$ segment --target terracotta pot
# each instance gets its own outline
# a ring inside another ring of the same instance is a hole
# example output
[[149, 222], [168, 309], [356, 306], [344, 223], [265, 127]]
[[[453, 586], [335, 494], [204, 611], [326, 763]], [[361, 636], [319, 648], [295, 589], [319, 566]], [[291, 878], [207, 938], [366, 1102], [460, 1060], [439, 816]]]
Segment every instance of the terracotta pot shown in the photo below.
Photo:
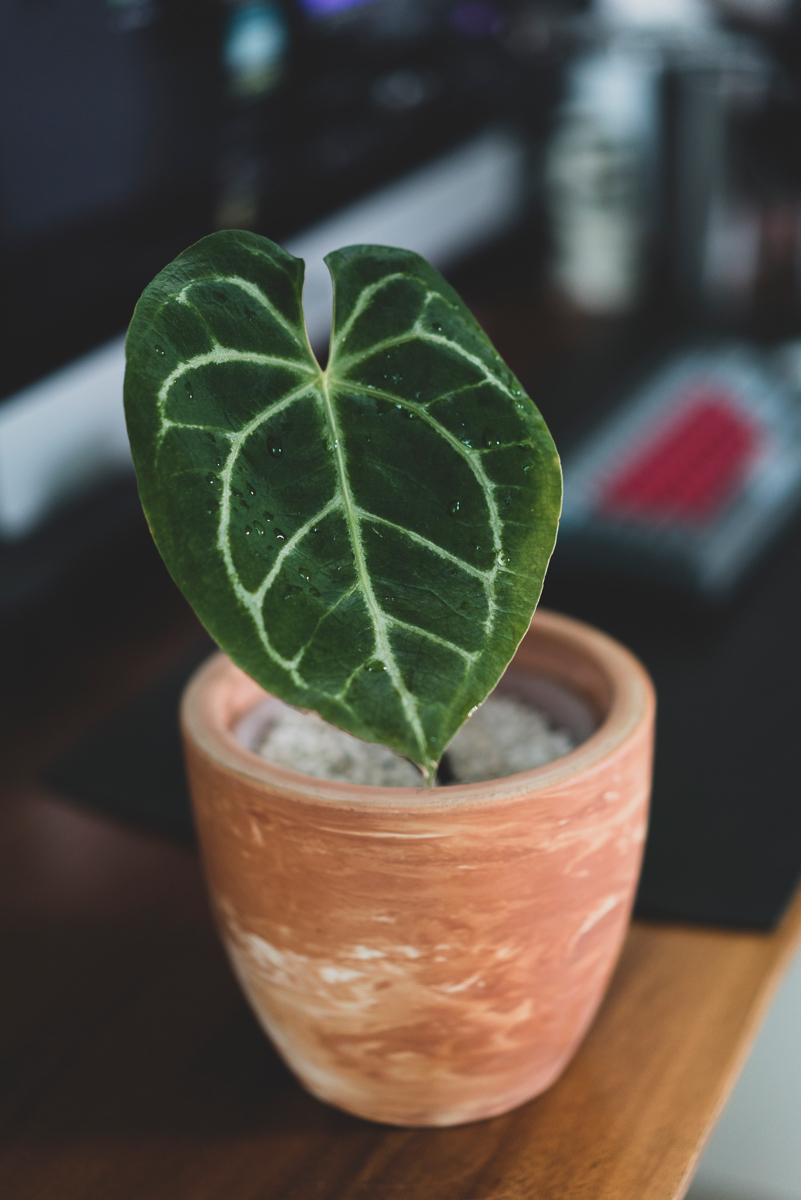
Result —
[[606, 636], [571, 619], [538, 612], [500, 687], [536, 701], [586, 739], [576, 750], [546, 766], [489, 782], [425, 790], [358, 786], [323, 781], [268, 764], [244, 745], [268, 719], [272, 699], [226, 658], [218, 654], [200, 669], [185, 692], [182, 713], [189, 775], [203, 860], [223, 939], [238, 977], [262, 1025], [290, 1066], [313, 1095], [363, 1117], [398, 1125], [452, 1125], [500, 1114], [545, 1090], [565, 1068], [597, 1010], [623, 940], [640, 865], [650, 785], [654, 700], [650, 679], [632, 655]]

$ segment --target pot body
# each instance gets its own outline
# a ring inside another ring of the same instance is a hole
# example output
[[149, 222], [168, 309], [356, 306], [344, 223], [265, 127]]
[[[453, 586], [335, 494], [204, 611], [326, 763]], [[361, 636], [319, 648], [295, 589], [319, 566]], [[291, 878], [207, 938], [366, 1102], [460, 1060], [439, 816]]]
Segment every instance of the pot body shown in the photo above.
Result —
[[595, 715], [597, 728], [576, 750], [546, 766], [488, 783], [427, 789], [373, 788], [330, 783], [274, 767], [237, 742], [232, 730], [266, 694], [221, 654], [203, 666], [188, 687], [182, 710], [189, 777], [206, 874], [222, 935], [238, 977], [261, 1023], [289, 1065], [313, 1094], [361, 1117], [398, 1125], [453, 1125], [504, 1112], [546, 1089], [564, 1069], [596, 1012], [622, 944], [640, 866], [650, 785], [654, 700], [648, 676], [634, 657], [606, 636], [566, 618], [538, 612], [507, 674], [509, 691], [566, 686]]

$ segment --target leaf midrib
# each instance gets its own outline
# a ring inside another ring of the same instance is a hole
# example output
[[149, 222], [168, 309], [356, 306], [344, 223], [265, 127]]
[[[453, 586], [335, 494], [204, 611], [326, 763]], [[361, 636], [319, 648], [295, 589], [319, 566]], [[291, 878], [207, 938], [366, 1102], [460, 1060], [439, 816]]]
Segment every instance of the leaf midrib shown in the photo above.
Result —
[[344, 445], [329, 387], [328, 368], [320, 373], [320, 383], [328, 426], [336, 461], [339, 487], [359, 580], [372, 622], [378, 656], [384, 662], [421, 751], [421, 761], [427, 778], [429, 773], [427, 745], [414, 698], [405, 686], [387, 635], [384, 620], [385, 615], [377, 601], [366, 565], [361, 538], [360, 524], [350, 486], [344, 452]]

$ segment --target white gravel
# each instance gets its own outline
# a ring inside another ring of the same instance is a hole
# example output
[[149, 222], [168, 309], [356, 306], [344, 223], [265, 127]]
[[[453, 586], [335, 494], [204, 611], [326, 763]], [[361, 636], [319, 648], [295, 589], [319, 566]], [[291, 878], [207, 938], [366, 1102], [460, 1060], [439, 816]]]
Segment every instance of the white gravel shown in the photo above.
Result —
[[258, 752], [262, 757], [275, 764], [316, 777], [333, 781], [393, 787], [419, 787], [422, 782], [421, 772], [410, 762], [382, 745], [365, 742], [331, 725], [314, 713], [303, 713], [287, 706], [282, 708], [268, 728]]
[[576, 743], [566, 730], [553, 728], [544, 713], [512, 697], [493, 694], [473, 715], [453, 738], [446, 752], [455, 780], [463, 784], [489, 780], [547, 764], [571, 751]]
[[[362, 741], [322, 720], [319, 716], [283, 706], [268, 727], [257, 753], [272, 763], [319, 778], [335, 781], [391, 787], [416, 787], [422, 784], [421, 774], [415, 766], [384, 746]], [[492, 695], [468, 720], [449, 745], [446, 755], [455, 783], [469, 783], [489, 780], [543, 765], [569, 752], [576, 743], [566, 729], [553, 729], [543, 713], [516, 699], [506, 696]]]

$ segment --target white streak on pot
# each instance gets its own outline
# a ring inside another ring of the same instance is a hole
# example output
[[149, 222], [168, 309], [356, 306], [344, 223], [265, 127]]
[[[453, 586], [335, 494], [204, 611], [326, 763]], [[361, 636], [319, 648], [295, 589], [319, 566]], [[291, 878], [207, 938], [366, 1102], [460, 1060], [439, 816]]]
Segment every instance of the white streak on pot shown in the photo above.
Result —
[[606, 897], [601, 903], [583, 922], [576, 932], [571, 938], [568, 944], [571, 950], [582, 936], [587, 933], [605, 916], [626, 899], [625, 893]]

